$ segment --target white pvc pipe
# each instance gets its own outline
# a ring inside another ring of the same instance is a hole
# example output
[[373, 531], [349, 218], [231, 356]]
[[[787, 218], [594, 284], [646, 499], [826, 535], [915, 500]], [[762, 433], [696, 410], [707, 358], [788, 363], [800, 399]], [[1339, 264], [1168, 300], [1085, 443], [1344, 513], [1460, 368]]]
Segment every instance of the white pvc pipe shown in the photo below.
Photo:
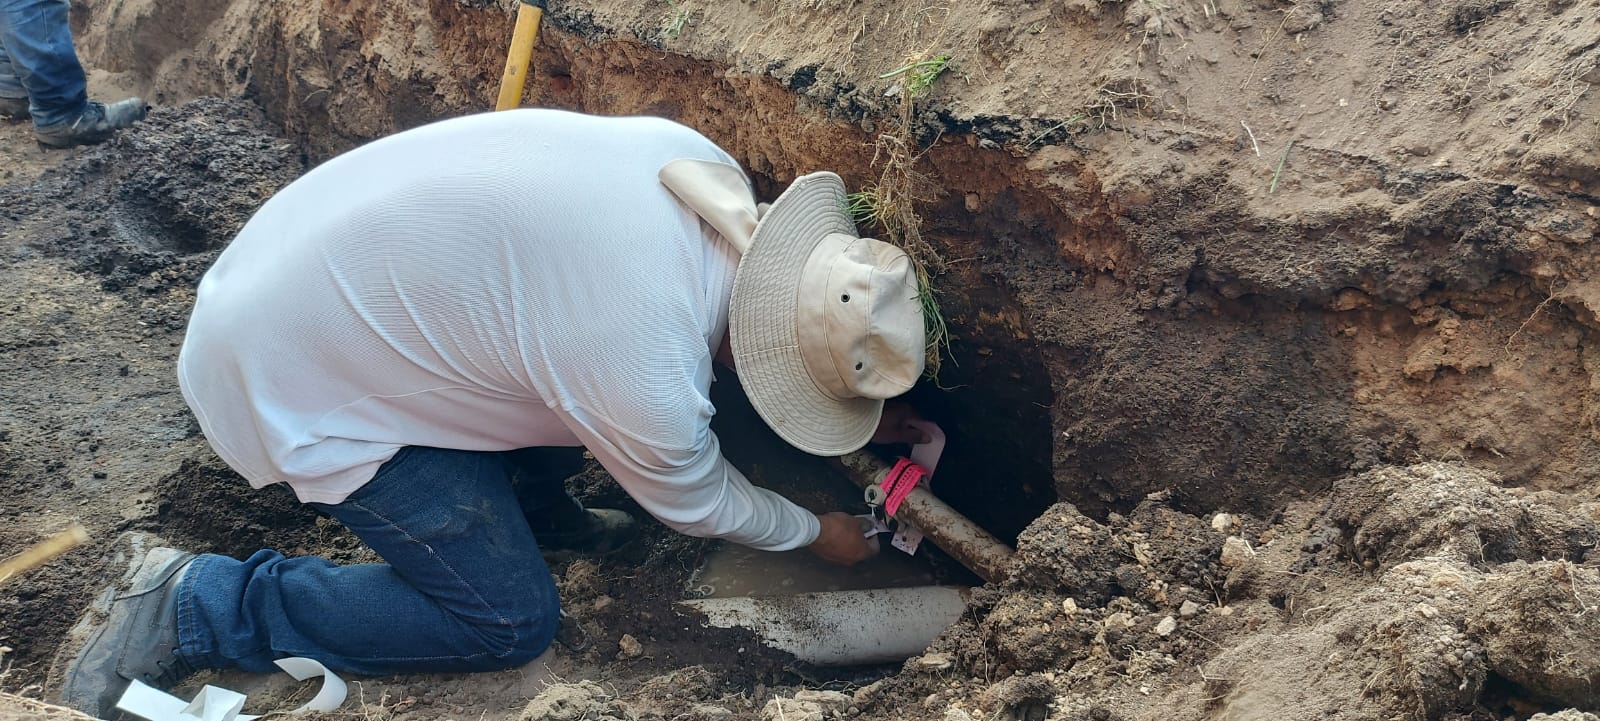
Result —
[[742, 627], [752, 630], [769, 646], [788, 652], [804, 662], [826, 666], [851, 665], [900, 661], [925, 652], [930, 643], [965, 612], [968, 589], [959, 587], [927, 586], [919, 587], [810, 593], [787, 596], [714, 598], [683, 601], [683, 605], [705, 614], [713, 626], [724, 628]]

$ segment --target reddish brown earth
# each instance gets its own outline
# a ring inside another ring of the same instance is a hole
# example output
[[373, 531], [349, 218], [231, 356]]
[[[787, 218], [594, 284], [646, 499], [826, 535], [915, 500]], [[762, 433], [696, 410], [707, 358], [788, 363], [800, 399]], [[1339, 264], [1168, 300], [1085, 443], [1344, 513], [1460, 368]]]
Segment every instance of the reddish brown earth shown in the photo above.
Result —
[[[1526, 718], [1538, 712], [1594, 708], [1600, 583], [1594, 548], [1600, 479], [1595, 417], [1596, 230], [1600, 225], [1600, 14], [1592, 3], [1557, 0], [1325, 1], [988, 0], [960, 5], [827, 0], [632, 2], [584, 0], [550, 8], [524, 104], [598, 112], [662, 114], [702, 130], [741, 160], [770, 195], [799, 173], [832, 168], [860, 189], [881, 178], [875, 139], [895, 134], [905, 76], [879, 77], [911, 60], [948, 53], [951, 66], [918, 102], [909, 131], [936, 190], [916, 210], [947, 265], [934, 281], [954, 337], [939, 380], [914, 396], [953, 436], [938, 493], [1020, 548], [1012, 579], [980, 590], [966, 619], [904, 668], [835, 671], [800, 667], [677, 615], [669, 604], [702, 545], [666, 535], [646, 557], [559, 568], [568, 603], [597, 630], [602, 648], [548, 659], [554, 672], [370, 681], [363, 712], [415, 718], [1085, 718]], [[83, 56], [117, 85], [145, 93], [163, 107], [142, 127], [99, 149], [43, 154], [14, 125], [0, 128], [0, 550], [8, 554], [75, 519], [90, 527], [98, 543], [0, 591], [0, 641], [13, 668], [0, 687], [36, 695], [61, 632], [94, 590], [98, 550], [122, 528], [152, 529], [203, 550], [244, 553], [262, 544], [357, 559], [361, 545], [280, 494], [248, 492], [210, 455], [179, 398], [170, 372], [196, 277], [253, 207], [312, 163], [384, 133], [488, 107], [497, 80], [514, 3], [436, 0], [415, 4], [85, 1], [75, 15]], [[601, 476], [583, 489], [600, 500], [624, 500]], [[616, 658], [622, 633], [644, 644], [641, 658]]]

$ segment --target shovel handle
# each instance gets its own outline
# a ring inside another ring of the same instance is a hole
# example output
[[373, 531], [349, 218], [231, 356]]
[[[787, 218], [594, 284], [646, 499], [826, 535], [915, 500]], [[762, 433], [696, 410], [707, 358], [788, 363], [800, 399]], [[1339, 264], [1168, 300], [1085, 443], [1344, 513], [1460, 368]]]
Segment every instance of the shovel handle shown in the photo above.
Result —
[[496, 106], [497, 111], [517, 108], [520, 103], [543, 12], [546, 8], [546, 0], [523, 0], [518, 9], [512, 41], [508, 53]]
[[88, 532], [80, 525], [74, 524], [66, 530], [56, 534], [47, 539], [0, 563], [0, 584], [42, 565], [88, 540]]

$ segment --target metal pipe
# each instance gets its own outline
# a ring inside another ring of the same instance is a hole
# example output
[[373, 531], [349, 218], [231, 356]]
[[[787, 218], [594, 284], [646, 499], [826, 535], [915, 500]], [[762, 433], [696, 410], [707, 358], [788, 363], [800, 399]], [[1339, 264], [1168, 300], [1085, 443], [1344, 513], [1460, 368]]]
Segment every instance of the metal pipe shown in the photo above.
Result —
[[[1009, 571], [1013, 549], [933, 495], [926, 487], [918, 487], [907, 496], [898, 509], [896, 516], [921, 530], [926, 538], [988, 583], [1004, 580]], [[892, 468], [869, 453], [857, 451], [837, 458], [836, 462], [855, 485], [862, 488], [878, 485]]]

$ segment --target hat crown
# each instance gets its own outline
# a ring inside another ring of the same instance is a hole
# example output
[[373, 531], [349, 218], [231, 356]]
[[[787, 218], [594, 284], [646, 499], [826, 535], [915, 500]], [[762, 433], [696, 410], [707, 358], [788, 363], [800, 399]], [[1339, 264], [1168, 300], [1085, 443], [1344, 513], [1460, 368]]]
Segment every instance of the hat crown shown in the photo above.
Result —
[[855, 398], [888, 399], [909, 391], [922, 373], [924, 363], [923, 320], [915, 273], [907, 255], [895, 246], [870, 238], [860, 238], [843, 234], [831, 234], [818, 244], [807, 262], [800, 281], [799, 335], [801, 355], [808, 374], [818, 386], [837, 401]]
[[[739, 378], [754, 408], [776, 433], [795, 447], [819, 455], [839, 455], [862, 447], [874, 434], [886, 399], [909, 390], [921, 376], [925, 357], [924, 325], [915, 268], [901, 249], [874, 239], [860, 237], [846, 210], [848, 197], [841, 179], [833, 173], [819, 172], [799, 177], [762, 214], [751, 199], [720, 232], [738, 234], [757, 218], [741, 258], [729, 304], [729, 331]], [[663, 176], [669, 187], [699, 213], [716, 215], [724, 205], [696, 201], [709, 187], [720, 186], [723, 197], [749, 193], [735, 185], [728, 173], [692, 170]]]

